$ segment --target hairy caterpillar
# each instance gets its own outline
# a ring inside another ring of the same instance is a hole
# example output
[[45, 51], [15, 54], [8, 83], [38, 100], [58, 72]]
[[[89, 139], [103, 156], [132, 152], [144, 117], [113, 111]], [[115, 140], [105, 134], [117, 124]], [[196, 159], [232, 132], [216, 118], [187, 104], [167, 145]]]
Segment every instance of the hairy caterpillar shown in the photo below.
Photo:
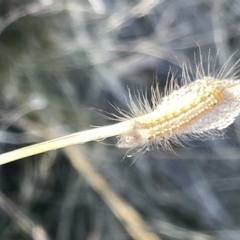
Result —
[[[166, 87], [164, 95], [160, 94], [158, 87], [151, 89], [151, 101], [149, 102], [146, 96], [139, 94], [135, 96], [137, 100], [134, 100], [130, 91], [128, 104], [130, 112], [129, 114], [115, 106], [120, 116], [113, 115], [115, 119], [121, 122], [112, 125], [100, 127], [67, 135], [9, 152], [0, 155], [0, 165], [14, 161], [22, 158], [57, 149], [77, 144], [82, 144], [90, 141], [94, 141], [114, 136], [118, 136], [118, 141], [117, 146], [120, 148], [138, 148], [138, 151], [145, 151], [159, 145], [165, 149], [172, 150], [171, 143], [180, 144], [190, 139], [197, 139], [212, 135], [214, 136], [232, 123], [240, 113], [240, 79], [237, 79], [239, 59], [231, 68], [228, 68], [231, 58], [218, 70], [215, 69], [215, 62], [211, 62], [210, 53], [208, 56], [208, 66], [207, 71], [204, 71], [203, 60], [200, 53], [200, 62], [196, 68], [196, 75], [192, 74], [191, 68], [183, 64], [182, 80], [180, 85], [174, 77], [168, 80], [170, 86]], [[195, 81], [192, 81], [190, 75], [194, 76]]]
[[171, 143], [180, 144], [190, 139], [196, 139], [215, 134], [230, 125], [240, 113], [240, 80], [237, 80], [237, 69], [238, 61], [228, 70], [228, 66], [231, 58], [217, 71], [214, 64], [210, 60], [210, 53], [208, 59], [208, 70], [204, 71], [202, 56], [200, 54], [200, 62], [196, 68], [195, 80], [191, 81], [189, 74], [189, 70], [192, 72], [186, 65], [183, 65], [183, 72], [180, 86], [173, 76], [170, 80], [170, 87], [166, 88], [164, 96], [160, 94], [158, 87], [151, 89], [151, 102], [149, 103], [145, 96], [140, 96], [138, 93], [137, 101], [134, 101], [129, 90], [129, 104], [130, 115], [118, 108], [117, 109], [121, 116], [118, 120], [123, 121], [127, 120], [132, 121], [132, 128], [120, 136], [117, 145], [120, 148], [133, 148], [148, 149], [153, 147], [159, 145], [165, 149], [171, 149]]

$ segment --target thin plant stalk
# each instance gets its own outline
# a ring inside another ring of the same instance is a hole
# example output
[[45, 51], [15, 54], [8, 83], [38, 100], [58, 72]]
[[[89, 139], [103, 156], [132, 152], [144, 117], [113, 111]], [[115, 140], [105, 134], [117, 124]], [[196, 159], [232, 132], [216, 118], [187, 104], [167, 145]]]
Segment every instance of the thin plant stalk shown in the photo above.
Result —
[[111, 125], [97, 128], [79, 132], [58, 138], [29, 146], [9, 152], [0, 155], [0, 165], [12, 162], [20, 159], [49, 151], [58, 149], [77, 144], [82, 144], [91, 141], [95, 141], [104, 139], [109, 137], [116, 136], [128, 131], [132, 128], [132, 121], [126, 121], [115, 124]]

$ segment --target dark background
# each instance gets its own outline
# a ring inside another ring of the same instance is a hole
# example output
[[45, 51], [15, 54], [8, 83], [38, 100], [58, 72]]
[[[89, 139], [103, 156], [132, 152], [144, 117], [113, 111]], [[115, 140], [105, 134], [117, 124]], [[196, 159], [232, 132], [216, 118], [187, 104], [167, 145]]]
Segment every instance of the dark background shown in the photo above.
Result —
[[[121, 108], [127, 110], [126, 99], [128, 86], [132, 90], [149, 91], [151, 86], [156, 79], [160, 82], [160, 87], [164, 88], [169, 70], [173, 68], [177, 78], [181, 78], [181, 64], [187, 61], [190, 65], [194, 65], [194, 55], [199, 56], [199, 47], [203, 56], [207, 55], [210, 49], [212, 56], [217, 59], [217, 66], [221, 66], [234, 53], [230, 61], [230, 67], [239, 58], [240, 4], [239, 0], [144, 0], [140, 1], [134, 0], [0, 0], [0, 141], [0, 151], [4, 152], [73, 132], [89, 129], [90, 125], [101, 126], [114, 123], [90, 108], [103, 110], [114, 114], [116, 110], [108, 103], [114, 103]], [[128, 221], [116, 218], [117, 201], [111, 198], [112, 195], [96, 187], [100, 177], [118, 198], [120, 202], [127, 204], [140, 214], [145, 227], [141, 230], [155, 233], [155, 239], [172, 240], [206, 240], [215, 239], [240, 240], [240, 184], [239, 119], [224, 132], [223, 137], [203, 141], [193, 141], [186, 148], [173, 146], [176, 154], [158, 149], [148, 152], [139, 158], [123, 158], [127, 150], [115, 148], [116, 138], [106, 139], [103, 143], [93, 142], [76, 147], [78, 152], [74, 156], [80, 160], [76, 162], [68, 152], [62, 150], [45, 153], [1, 166], [0, 171], [0, 239], [73, 240], [139, 240], [144, 239], [131, 235], [130, 226], [136, 224], [129, 211], [123, 213]], [[92, 167], [90, 171], [85, 171], [87, 162]]]

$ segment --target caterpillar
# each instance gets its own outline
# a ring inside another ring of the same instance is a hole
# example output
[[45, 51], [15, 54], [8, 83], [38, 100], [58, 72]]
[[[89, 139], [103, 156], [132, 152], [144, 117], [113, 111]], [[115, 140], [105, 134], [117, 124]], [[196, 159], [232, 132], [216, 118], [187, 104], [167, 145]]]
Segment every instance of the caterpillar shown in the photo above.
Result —
[[[212, 62], [209, 53], [207, 71], [204, 71], [202, 55], [200, 53], [200, 63], [196, 65], [196, 75], [185, 63], [182, 67], [182, 76], [180, 84], [173, 75], [168, 80], [169, 83], [165, 89], [164, 94], [160, 93], [158, 86], [151, 88], [151, 99], [149, 102], [146, 95], [138, 93], [133, 97], [130, 89], [128, 103], [129, 109], [129, 113], [115, 106], [119, 114], [117, 115], [111, 115], [120, 123], [88, 130], [78, 132], [5, 153], [0, 155], [0, 165], [14, 161], [26, 157], [45, 152], [77, 144], [82, 144], [91, 141], [97, 141], [114, 136], [118, 137], [117, 147], [122, 148], [129, 148], [128, 152], [133, 149], [138, 148], [137, 152], [145, 151], [160, 146], [164, 149], [172, 150], [172, 143], [182, 145], [192, 139], [201, 139], [210, 136], [215, 136], [220, 133], [231, 124], [232, 124], [240, 112], [240, 79], [237, 78], [239, 60], [229, 69], [231, 57], [218, 71], [215, 67], [216, 63]], [[195, 76], [193, 82], [191, 76]]]
[[164, 95], [160, 93], [158, 86], [151, 88], [151, 101], [149, 102], [145, 95], [138, 94], [133, 101], [132, 91], [129, 91], [129, 99], [128, 104], [130, 112], [129, 114], [117, 108], [120, 115], [117, 119], [121, 121], [127, 120], [132, 121], [132, 128], [128, 131], [120, 135], [117, 145], [120, 148], [134, 148], [149, 149], [159, 145], [165, 149], [171, 149], [171, 143], [180, 144], [191, 139], [200, 139], [217, 134], [234, 122], [235, 118], [240, 114], [240, 80], [237, 79], [238, 67], [239, 60], [228, 70], [228, 66], [231, 58], [218, 70], [215, 69], [216, 62], [212, 63], [209, 52], [208, 61], [208, 67], [207, 71], [204, 70], [202, 57], [200, 54], [200, 62], [196, 67], [195, 80], [192, 81], [189, 72], [192, 74], [192, 70], [186, 64], [182, 66], [182, 79], [179, 85], [174, 75], [168, 81], [172, 84], [165, 88]]

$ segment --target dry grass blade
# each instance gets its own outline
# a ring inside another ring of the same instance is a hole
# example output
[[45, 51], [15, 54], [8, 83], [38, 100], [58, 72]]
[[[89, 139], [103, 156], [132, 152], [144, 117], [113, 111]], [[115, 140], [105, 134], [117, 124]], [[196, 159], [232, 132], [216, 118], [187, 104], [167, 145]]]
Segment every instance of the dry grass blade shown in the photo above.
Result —
[[95, 171], [94, 170], [89, 163], [85, 161], [80, 150], [76, 147], [72, 146], [67, 148], [64, 150], [74, 168], [81, 174], [82, 174], [92, 188], [99, 194], [109, 207], [114, 214], [124, 226], [127, 231], [132, 238], [136, 240], [161, 240], [158, 236], [153, 233], [149, 232], [146, 224], [136, 210], [133, 208], [112, 190], [107, 183], [102, 177], [102, 176]]
[[0, 192], [0, 205], [1, 211], [2, 211], [8, 215], [20, 230], [21, 230], [31, 237], [32, 239], [37, 240], [50, 240], [50, 238], [42, 226], [38, 224], [32, 219], [23, 212], [11, 201], [4, 194]]
[[6, 153], [0, 155], [0, 165], [2, 165], [14, 161], [27, 157], [42, 153], [49, 151], [54, 150], [72, 145], [85, 143], [90, 141], [99, 140], [109, 137], [118, 135], [127, 130], [131, 129], [132, 123], [128, 121], [126, 122], [120, 123], [113, 125], [108, 126], [89, 130], [72, 134], [62, 137], [33, 145], [13, 151]]

